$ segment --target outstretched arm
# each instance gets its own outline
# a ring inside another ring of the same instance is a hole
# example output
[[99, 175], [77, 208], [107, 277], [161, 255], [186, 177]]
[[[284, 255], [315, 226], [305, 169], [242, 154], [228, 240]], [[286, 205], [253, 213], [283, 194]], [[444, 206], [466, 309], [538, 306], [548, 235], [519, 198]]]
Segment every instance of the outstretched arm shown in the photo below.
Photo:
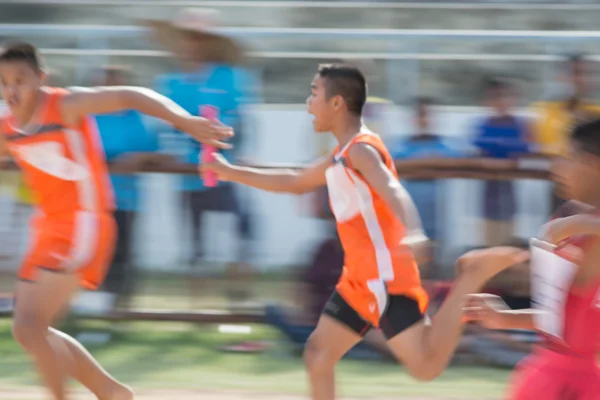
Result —
[[244, 167], [229, 164], [220, 154], [214, 154], [215, 161], [210, 163], [202, 164], [199, 167], [200, 173], [202, 174], [208, 171], [214, 171], [220, 181], [232, 181], [267, 191], [299, 194], [306, 193], [326, 184], [325, 173], [326, 169], [330, 166], [332, 161], [330, 157], [325, 158], [310, 166], [300, 170], [282, 169], [263, 169]]
[[508, 307], [500, 297], [494, 295], [484, 294], [474, 294], [468, 296], [467, 302], [464, 310], [467, 320], [476, 321], [485, 327], [489, 329], [501, 330], [512, 329], [535, 330], [534, 315], [543, 311], [533, 309], [513, 310]]
[[407, 238], [405, 244], [409, 245], [427, 240], [423, 232], [420, 217], [412, 199], [408, 193], [384, 163], [380, 154], [375, 148], [367, 144], [359, 143], [350, 147], [349, 154], [350, 161], [352, 165], [364, 178], [371, 186], [386, 202], [394, 211], [397, 216], [403, 223], [407, 230]]
[[149, 89], [137, 87], [116, 87], [100, 87], [88, 89], [78, 88], [65, 96], [60, 105], [62, 116], [66, 123], [72, 126], [78, 126], [80, 121], [88, 115], [104, 114], [133, 109], [153, 117], [161, 119], [171, 124], [177, 129], [188, 133], [198, 141], [221, 148], [229, 148], [230, 146], [223, 142], [234, 134], [230, 128], [203, 118], [192, 116], [181, 107], [169, 99]]

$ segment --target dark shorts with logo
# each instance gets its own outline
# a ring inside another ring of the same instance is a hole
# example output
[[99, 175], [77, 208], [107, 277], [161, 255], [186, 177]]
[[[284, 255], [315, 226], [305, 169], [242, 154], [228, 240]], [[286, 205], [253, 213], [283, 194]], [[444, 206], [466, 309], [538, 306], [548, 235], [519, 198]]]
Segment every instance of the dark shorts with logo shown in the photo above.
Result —
[[[380, 322], [379, 327], [387, 339], [391, 339], [424, 318], [418, 304], [414, 299], [401, 295], [388, 295], [387, 309], [383, 312]], [[370, 323], [366, 322], [345, 300], [336, 290], [324, 307], [323, 314], [332, 317], [352, 330], [362, 337], [373, 327]]]

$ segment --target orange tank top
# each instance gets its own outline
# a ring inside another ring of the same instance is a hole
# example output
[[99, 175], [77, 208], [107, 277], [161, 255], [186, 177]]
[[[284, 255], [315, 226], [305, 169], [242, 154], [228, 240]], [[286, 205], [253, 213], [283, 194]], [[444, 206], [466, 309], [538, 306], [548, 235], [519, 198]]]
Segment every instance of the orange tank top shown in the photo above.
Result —
[[405, 226], [390, 207], [352, 166], [348, 156], [349, 148], [356, 143], [366, 143], [378, 151], [387, 167], [396, 179], [398, 177], [392, 158], [380, 137], [367, 130], [362, 130], [344, 148], [335, 150], [332, 165], [326, 170], [326, 175], [331, 207], [336, 218], [338, 231], [345, 253], [345, 264], [342, 280], [349, 280], [361, 285], [374, 281], [384, 281], [389, 294], [404, 294], [417, 299], [424, 305], [426, 300], [421, 285], [419, 273], [414, 257], [407, 247], [401, 244], [405, 236]]
[[92, 116], [82, 119], [78, 126], [68, 126], [62, 119], [60, 109], [60, 100], [69, 93], [66, 89], [44, 88], [46, 95], [45, 102], [40, 106], [32, 123], [21, 129], [17, 128], [11, 114], [0, 120], [0, 132], [4, 135], [12, 156], [23, 172], [25, 182], [36, 198], [38, 207], [45, 218], [61, 218], [74, 216], [78, 211], [100, 212], [111, 212], [114, 208], [114, 201], [102, 144]]

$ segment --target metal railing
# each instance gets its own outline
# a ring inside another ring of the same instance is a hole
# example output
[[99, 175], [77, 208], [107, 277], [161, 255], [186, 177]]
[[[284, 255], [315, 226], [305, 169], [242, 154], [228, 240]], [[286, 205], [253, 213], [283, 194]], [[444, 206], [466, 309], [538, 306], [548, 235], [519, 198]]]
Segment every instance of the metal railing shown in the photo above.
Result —
[[[146, 279], [146, 284], [137, 287], [134, 296], [158, 296], [159, 300], [141, 308], [134, 302], [124, 309], [110, 310], [104, 312], [80, 311], [86, 317], [114, 321], [133, 320], [148, 321], [176, 321], [206, 323], [260, 323], [264, 321], [264, 316], [260, 308], [232, 310], [220, 309], [197, 309], [186, 302], [181, 301], [171, 308], [160, 303], [161, 299], [170, 297], [185, 298], [203, 297], [205, 294], [198, 292], [196, 287], [203, 281], [209, 282], [211, 278], [195, 276], [193, 270], [181, 271], [174, 268], [169, 273], [160, 275], [160, 279], [180, 276], [184, 278], [189, 285], [174, 292], [168, 290], [157, 292], [155, 287], [147, 288], [151, 281]], [[510, 160], [479, 158], [465, 158], [451, 159], [437, 158], [406, 160], [396, 160], [396, 166], [402, 179], [433, 180], [461, 179], [480, 180], [531, 180], [544, 181], [550, 179], [549, 168], [550, 159], [543, 156], [531, 156]], [[196, 165], [171, 163], [140, 165], [136, 172], [149, 172], [167, 174], [197, 174]], [[10, 316], [12, 310], [0, 308], [0, 318]], [[253, 165], [259, 168], [273, 168], [273, 165]], [[4, 296], [0, 290], [0, 299], [11, 297], [7, 291]], [[272, 299], [258, 296], [260, 301], [268, 301]], [[464, 225], [469, 223], [468, 215], [464, 217]], [[294, 168], [301, 167], [301, 165], [287, 165], [286, 167]], [[262, 284], [257, 282], [248, 282], [249, 286]], [[14, 164], [8, 164], [9, 169], [15, 169]], [[0, 212], [8, 211], [0, 207]], [[144, 274], [151, 272], [146, 270]]]
[[455, 2], [422, 2], [416, 0], [412, 2], [403, 1], [397, 2], [390, 0], [360, 1], [305, 1], [291, 0], [287, 1], [219, 0], [214, 1], [200, 0], [2, 0], [0, 4], [74, 5], [100, 5], [147, 6], [196, 7], [244, 7], [267, 8], [337, 8], [346, 9], [350, 8], [357, 9], [375, 8], [382, 9], [425, 9], [446, 10], [450, 9], [469, 10], [538, 10], [542, 7], [547, 10], [600, 9], [600, 5], [583, 2], [579, 3], [557, 3], [546, 0], [516, 0], [500, 3], [453, 1]]
[[[342, 38], [417, 39], [434, 38], [447, 39], [452, 38], [456, 39], [515, 40], [529, 41], [538, 40], [545, 42], [550, 42], [600, 38], [600, 31], [546, 31], [524, 30], [447, 30], [425, 29], [365, 29], [323, 28], [235, 27], [223, 27], [215, 29], [218, 32], [236, 37], [251, 37], [255, 38], [270, 37], [284, 38], [288, 37], [317, 39], [330, 38]], [[74, 33], [78, 36], [116, 38], [124, 36], [139, 36], [148, 32], [147, 28], [135, 26], [85, 25], [20, 24], [0, 24], [0, 34], [6, 35], [8, 33], [17, 35], [35, 33], [72, 36]]]
[[[388, 81], [389, 98], [397, 98], [396, 93], [401, 90], [411, 97], [420, 93], [419, 78], [422, 71], [421, 63], [428, 61], [489, 61], [506, 62], [510, 61], [543, 62], [541, 74], [543, 91], [547, 91], [551, 82], [549, 65], [560, 60], [563, 53], [573, 51], [584, 45], [594, 45], [600, 37], [600, 31], [510, 31], [488, 30], [435, 30], [280, 28], [227, 27], [217, 30], [222, 33], [247, 42], [256, 49], [250, 52], [251, 57], [271, 59], [318, 59], [322, 60], [349, 59], [370, 59], [387, 61], [386, 70]], [[43, 52], [48, 55], [78, 57], [78, 76], [83, 76], [82, 70], [90, 65], [89, 57], [94, 57], [94, 65], [106, 63], [109, 57], [164, 57], [169, 53], [152, 48], [153, 44], [144, 42], [148, 49], [130, 49], [117, 48], [118, 39], [144, 39], [149, 33], [148, 28], [136, 26], [84, 25], [19, 24], [0, 24], [0, 37], [28, 37], [35, 42], [35, 38], [69, 38], [77, 41], [74, 48], [44, 48]], [[463, 51], [446, 53], [433, 48], [427, 43], [431, 40], [463, 43], [467, 41], [499, 44], [508, 43], [540, 44], [540, 52], [525, 51], [523, 55], [512, 51], [507, 54], [475, 51], [471, 53]], [[314, 51], [304, 48], [296, 50], [285, 44], [286, 40], [298, 43], [302, 40], [328, 43], [329, 48], [336, 41], [366, 40], [379, 41], [387, 51], [347, 51], [326, 50]], [[408, 77], [409, 87], [399, 87], [393, 83], [400, 72]], [[594, 54], [589, 58], [593, 61], [600, 61], [600, 54]], [[278, 42], [271, 46], [269, 40]]]

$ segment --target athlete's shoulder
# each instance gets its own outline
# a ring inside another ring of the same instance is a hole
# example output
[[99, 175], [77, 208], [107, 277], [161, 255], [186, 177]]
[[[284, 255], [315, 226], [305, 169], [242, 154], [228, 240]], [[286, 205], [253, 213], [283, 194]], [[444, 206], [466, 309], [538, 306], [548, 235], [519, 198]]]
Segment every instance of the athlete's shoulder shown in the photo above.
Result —
[[380, 152], [388, 153], [387, 147], [380, 135], [370, 130], [365, 126], [361, 130], [357, 136], [354, 139], [352, 144], [360, 144], [360, 143], [371, 146]]
[[374, 166], [382, 161], [383, 161], [389, 169], [393, 161], [388, 149], [379, 135], [367, 130], [363, 130], [360, 134], [355, 137], [347, 151], [348, 165], [352, 168], [356, 167], [360, 169], [360, 165], [367, 165]]

